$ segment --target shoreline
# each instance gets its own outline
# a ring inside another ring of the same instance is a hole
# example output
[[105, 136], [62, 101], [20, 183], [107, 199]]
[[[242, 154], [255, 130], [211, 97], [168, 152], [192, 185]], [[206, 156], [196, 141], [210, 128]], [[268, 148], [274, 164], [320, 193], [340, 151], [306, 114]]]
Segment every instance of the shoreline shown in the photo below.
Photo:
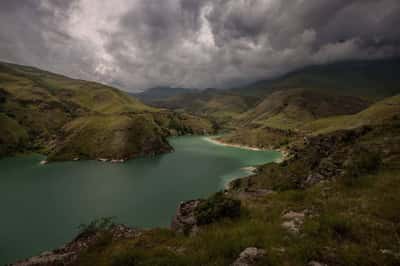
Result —
[[[227, 143], [216, 139], [213, 137], [208, 136], [202, 138], [207, 141], [216, 145], [230, 147], [255, 151], [274, 151], [279, 152], [281, 156], [272, 162], [274, 162], [279, 164], [281, 163], [288, 159], [289, 155], [289, 151], [282, 149], [273, 149], [257, 148], [249, 146], [238, 144]], [[247, 174], [247, 175], [239, 177], [235, 177], [225, 181], [224, 188], [224, 189], [229, 190], [230, 190], [232, 182], [238, 179], [241, 179], [246, 178], [252, 176], [256, 174], [259, 166], [245, 166], [240, 169], [248, 173]]]
[[231, 188], [231, 183], [235, 181], [236, 180], [249, 177], [255, 175], [257, 172], [257, 166], [246, 166], [239, 169], [245, 172], [245, 175], [243, 176], [237, 177], [233, 177], [229, 179], [226, 180], [225, 179], [223, 184], [224, 190], [230, 190]]
[[249, 146], [238, 144], [234, 144], [228, 143], [215, 139], [212, 137], [203, 137], [203, 139], [205, 139], [207, 141], [217, 145], [231, 147], [243, 149], [257, 151], [267, 151], [268, 149], [257, 148]]
[[282, 156], [274, 161], [274, 162], [279, 163], [281, 163], [288, 159], [289, 155], [289, 152], [286, 150], [281, 148], [277, 149], [273, 149], [259, 148], [248, 146], [247, 145], [235, 144], [224, 142], [220, 140], [218, 140], [213, 137], [203, 137], [203, 139], [207, 141], [217, 145], [231, 147], [249, 150], [256, 151], [275, 151], [280, 153], [281, 155]]

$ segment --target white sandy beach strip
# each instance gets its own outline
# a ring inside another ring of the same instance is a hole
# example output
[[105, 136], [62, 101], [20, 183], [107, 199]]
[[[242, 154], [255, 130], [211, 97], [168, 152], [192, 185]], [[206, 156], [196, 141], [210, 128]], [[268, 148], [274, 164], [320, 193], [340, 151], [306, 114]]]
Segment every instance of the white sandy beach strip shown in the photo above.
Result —
[[257, 151], [263, 151], [264, 149], [257, 148], [243, 145], [237, 144], [232, 144], [223, 142], [215, 139], [211, 137], [204, 137], [205, 140], [211, 142], [211, 143], [223, 146], [233, 147], [237, 148], [250, 150]]

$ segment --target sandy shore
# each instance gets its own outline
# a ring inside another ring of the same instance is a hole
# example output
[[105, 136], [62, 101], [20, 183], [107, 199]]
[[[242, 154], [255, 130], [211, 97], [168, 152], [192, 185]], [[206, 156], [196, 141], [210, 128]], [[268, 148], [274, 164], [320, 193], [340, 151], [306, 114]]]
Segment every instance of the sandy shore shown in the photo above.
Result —
[[256, 148], [254, 147], [237, 144], [234, 144], [223, 142], [219, 140], [217, 140], [211, 137], [204, 137], [204, 139], [212, 143], [223, 146], [233, 147], [237, 148], [250, 150], [257, 151], [263, 151], [267, 149]]
[[212, 137], [204, 137], [205, 140], [215, 144], [218, 145], [237, 148], [250, 150], [257, 151], [262, 151], [273, 150], [281, 153], [281, 157], [274, 161], [277, 163], [281, 163], [285, 161], [289, 156], [289, 154], [287, 150], [281, 149], [271, 149], [257, 148], [249, 146], [244, 145], [227, 143], [216, 139]]
[[[287, 159], [288, 157], [288, 153], [286, 150], [280, 149], [264, 149], [252, 147], [244, 145], [227, 143], [223, 142], [212, 137], [204, 137], [204, 141], [205, 140], [214, 144], [224, 146], [250, 150], [256, 151], [260, 151], [273, 150], [280, 152], [281, 156], [281, 157], [275, 160], [276, 163], [281, 163]], [[230, 180], [226, 180], [224, 185], [225, 189], [229, 190], [232, 182], [238, 179], [245, 178], [256, 174], [258, 167], [259, 166], [247, 166], [247, 167], [240, 168], [248, 173], [246, 174], [248, 175], [244, 176], [235, 178], [231, 178]]]

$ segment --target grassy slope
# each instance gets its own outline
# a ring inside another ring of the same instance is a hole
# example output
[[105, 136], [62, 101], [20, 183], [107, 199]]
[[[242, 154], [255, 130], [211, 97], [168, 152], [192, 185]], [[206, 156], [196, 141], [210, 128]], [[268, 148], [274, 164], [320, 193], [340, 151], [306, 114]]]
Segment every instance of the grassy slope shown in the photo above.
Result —
[[22, 148], [28, 140], [28, 135], [25, 129], [18, 122], [2, 113], [0, 113], [0, 156], [8, 154], [10, 151], [14, 150], [19, 151], [24, 149]]
[[241, 123], [252, 124], [284, 129], [295, 129], [306, 122], [314, 120], [318, 118], [332, 116], [342, 114], [350, 114], [358, 112], [368, 106], [368, 103], [356, 97], [344, 96], [331, 93], [324, 93], [316, 90], [306, 89], [289, 89], [275, 92], [268, 96], [259, 104], [241, 117]]
[[42, 102], [71, 103], [94, 112], [111, 113], [152, 111], [156, 110], [145, 105], [132, 97], [128, 97], [125, 93], [116, 89], [99, 83], [77, 80], [31, 67], [17, 65], [4, 63], [0, 63], [0, 86], [13, 95], [17, 100], [26, 101], [33, 101], [38, 100]]
[[197, 115], [205, 116], [213, 120], [217, 123], [223, 126], [227, 126], [232, 125], [231, 121], [240, 115], [240, 114], [245, 112], [252, 107], [259, 101], [257, 97], [242, 96], [237, 94], [228, 93], [210, 89], [205, 91], [194, 93], [181, 94], [166, 99], [153, 102], [153, 105], [160, 107], [181, 110]]
[[368, 108], [358, 113], [353, 115], [341, 116], [336, 116], [325, 118], [319, 119], [311, 122], [302, 127], [302, 131], [303, 130], [312, 134], [317, 134], [326, 133], [334, 131], [341, 129], [349, 129], [359, 127], [365, 125], [372, 125], [382, 123], [393, 118], [400, 115], [400, 94], [392, 97], [388, 98], [376, 103]]
[[165, 136], [158, 125], [153, 122], [151, 117], [147, 117], [144, 113], [143, 115], [95, 115], [82, 117], [75, 119], [64, 126], [64, 134], [48, 157], [49, 160], [67, 160], [75, 157], [88, 159], [89, 158], [103, 158], [122, 159], [131, 158], [136, 156], [169, 151], [171, 149], [165, 140]]
[[[188, 123], [196, 119], [189, 115], [185, 121], [179, 121], [180, 115], [148, 106], [123, 92], [111, 87], [93, 82], [72, 79], [30, 67], [4, 63], [0, 63], [0, 108], [2, 115], [1, 122], [9, 133], [0, 135], [0, 148], [2, 155], [15, 153], [16, 151], [37, 150], [50, 155], [49, 159], [55, 160], [79, 158], [96, 158], [100, 156], [114, 159], [129, 158], [145, 154], [162, 152], [171, 149], [165, 138], [170, 132], [175, 134], [209, 132], [213, 130], [211, 124], [203, 119], [197, 119], [198, 125]], [[8, 135], [18, 135], [20, 131], [24, 131], [29, 137], [30, 141], [19, 142], [18, 150]], [[163, 128], [163, 125], [170, 126], [170, 123], [157, 124], [154, 120], [158, 117], [157, 121], [164, 119], [176, 121], [170, 128]], [[17, 125], [21, 127], [19, 131], [11, 128]]]
[[[109, 242], [105, 241], [92, 248], [80, 257], [80, 265], [150, 265], [230, 265], [246, 247], [253, 246], [267, 250], [267, 255], [259, 265], [305, 265], [313, 260], [325, 262], [331, 265], [398, 265], [399, 261], [398, 256], [391, 253], [384, 254], [383, 250], [398, 252], [398, 217], [400, 198], [396, 189], [400, 184], [398, 177], [400, 172], [396, 171], [383, 171], [378, 174], [366, 176], [357, 187], [348, 187], [342, 184], [333, 184], [329, 186], [319, 186], [306, 190], [285, 191], [246, 202], [245, 214], [238, 220], [219, 222], [204, 229], [198, 236], [191, 238], [176, 236], [167, 230], [151, 230], [135, 240]], [[293, 235], [283, 230], [280, 225], [283, 221], [280, 214], [288, 210], [301, 210], [318, 208], [318, 216], [307, 218], [300, 236]]]
[[369, 102], [353, 96], [346, 96], [330, 93], [324, 93], [318, 90], [310, 89], [289, 89], [275, 92], [269, 95], [254, 108], [241, 115], [237, 120], [237, 129], [220, 138], [221, 140], [231, 143], [239, 143], [251, 146], [266, 147], [275, 147], [287, 144], [295, 139], [298, 131], [306, 124], [321, 118], [336, 116], [342, 114], [353, 114], [362, 110], [368, 106]]

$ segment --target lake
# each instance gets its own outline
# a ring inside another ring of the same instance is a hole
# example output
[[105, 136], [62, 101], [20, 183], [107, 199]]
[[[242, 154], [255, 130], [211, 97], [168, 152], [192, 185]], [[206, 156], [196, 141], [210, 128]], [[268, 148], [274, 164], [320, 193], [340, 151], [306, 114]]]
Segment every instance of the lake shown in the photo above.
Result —
[[78, 232], [78, 226], [83, 223], [89, 223], [94, 218], [116, 216], [116, 222], [136, 227], [168, 227], [178, 205], [182, 201], [209, 196], [213, 193], [222, 189], [229, 180], [250, 174], [242, 167], [258, 165], [277, 160], [281, 155], [274, 151], [257, 151], [219, 145], [209, 142], [203, 137], [187, 136], [169, 138], [170, 142], [174, 148], [175, 152], [154, 157], [131, 160], [123, 164], [115, 164], [92, 161], [65, 162], [40, 165], [43, 156], [33, 155], [8, 158], [0, 160], [0, 208], [1, 212], [0, 225], [0, 265], [41, 253], [61, 246], [75, 237]]

